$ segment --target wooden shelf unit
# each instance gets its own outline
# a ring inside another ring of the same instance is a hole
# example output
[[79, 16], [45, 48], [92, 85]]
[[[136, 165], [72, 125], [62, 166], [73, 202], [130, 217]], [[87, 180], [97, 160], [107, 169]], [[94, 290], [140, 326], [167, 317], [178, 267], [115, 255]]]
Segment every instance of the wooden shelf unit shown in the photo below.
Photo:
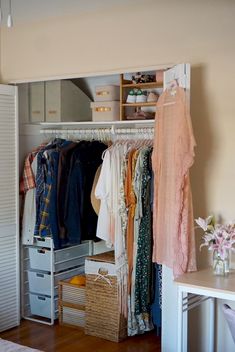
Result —
[[148, 89], [155, 88], [162, 88], [163, 86], [163, 82], [156, 82], [140, 83], [136, 84], [129, 82], [131, 83], [123, 84], [123, 88], [131, 88], [129, 89], [136, 88]]
[[146, 102], [144, 103], [123, 103], [122, 106], [127, 107], [135, 107], [148, 106], [152, 107], [156, 106], [156, 102]]
[[122, 121], [126, 120], [125, 111], [126, 107], [152, 107], [156, 106], [156, 102], [135, 103], [126, 103], [126, 93], [128, 93], [128, 90], [135, 89], [150, 89], [163, 88], [163, 82], [155, 82], [139, 83], [135, 84], [130, 80], [128, 80], [124, 78], [124, 74], [121, 74], [120, 77], [120, 121]]

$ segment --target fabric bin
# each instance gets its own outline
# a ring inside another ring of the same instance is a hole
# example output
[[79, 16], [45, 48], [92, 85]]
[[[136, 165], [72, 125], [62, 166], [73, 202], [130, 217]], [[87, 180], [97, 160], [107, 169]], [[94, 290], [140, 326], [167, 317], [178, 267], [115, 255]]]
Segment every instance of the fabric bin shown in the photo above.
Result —
[[92, 120], [98, 122], [102, 122], [119, 120], [120, 110], [120, 103], [117, 101], [106, 101], [104, 102], [93, 102], [90, 104], [92, 111]]
[[115, 85], [107, 85], [103, 86], [99, 86], [95, 87], [95, 101], [98, 102], [115, 101], [119, 101], [120, 99], [120, 87]]
[[70, 280], [64, 280], [59, 282], [59, 323], [62, 325], [66, 325], [76, 327], [84, 328], [85, 324], [85, 299], [86, 299], [85, 295], [86, 287], [81, 285], [70, 283]]
[[[50, 273], [45, 272], [41, 271], [28, 270], [28, 274], [29, 290], [32, 293], [47, 295], [51, 296], [51, 277]], [[54, 296], [58, 294], [58, 290], [57, 288], [59, 281], [65, 279], [73, 277], [75, 275], [80, 274], [84, 272], [84, 266], [80, 266], [82, 267], [74, 268], [74, 269], [59, 273], [54, 275], [54, 283], [53, 294]]]
[[[29, 297], [30, 306], [31, 314], [34, 315], [35, 315], [47, 318], [51, 318], [51, 297], [48, 297], [43, 295], [31, 294], [30, 292]], [[53, 298], [52, 299], [54, 299], [55, 305], [54, 309], [55, 319], [58, 315], [58, 298]]]
[[127, 320], [120, 314], [118, 286], [116, 271], [116, 266], [114, 262], [114, 252], [108, 252], [92, 256], [87, 258], [85, 262], [86, 286], [86, 316], [85, 333], [91, 335], [106, 339], [117, 343], [127, 337]]

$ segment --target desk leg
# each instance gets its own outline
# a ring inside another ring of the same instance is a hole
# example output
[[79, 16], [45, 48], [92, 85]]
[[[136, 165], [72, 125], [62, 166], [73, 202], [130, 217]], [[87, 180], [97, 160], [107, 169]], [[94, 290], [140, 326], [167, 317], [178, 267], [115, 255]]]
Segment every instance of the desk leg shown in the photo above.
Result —
[[[182, 324], [183, 332], [182, 340], [183, 346], [183, 352], [187, 352], [188, 351], [188, 303], [186, 303], [187, 307], [186, 311], [185, 309], [184, 311], [184, 304], [183, 304], [182, 308], [183, 310], [182, 314], [183, 318]], [[182, 296], [182, 301], [184, 302], [184, 298], [186, 298], [186, 302], [187, 302], [187, 297], [188, 295], [185, 291]]]
[[179, 287], [178, 289], [178, 331], [177, 348], [177, 352], [182, 352], [183, 342], [183, 293]]
[[209, 352], [214, 352], [215, 338], [215, 298], [210, 297], [210, 318], [209, 325], [210, 323], [209, 330]]

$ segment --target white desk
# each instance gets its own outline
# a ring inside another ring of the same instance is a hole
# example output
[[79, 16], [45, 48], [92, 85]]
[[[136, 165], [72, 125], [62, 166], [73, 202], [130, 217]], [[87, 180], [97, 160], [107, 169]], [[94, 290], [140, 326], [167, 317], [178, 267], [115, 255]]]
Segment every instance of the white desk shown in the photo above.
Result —
[[235, 301], [235, 271], [233, 271], [227, 276], [214, 276], [212, 268], [207, 269], [192, 273], [186, 273], [175, 280], [175, 282], [178, 286], [178, 341], [177, 352], [186, 352], [188, 348], [187, 343], [187, 314], [189, 310], [197, 306], [206, 300], [210, 300], [210, 315], [209, 319], [210, 327], [210, 335], [208, 352], [214, 352], [214, 344], [215, 338], [214, 334], [215, 302], [216, 298]]

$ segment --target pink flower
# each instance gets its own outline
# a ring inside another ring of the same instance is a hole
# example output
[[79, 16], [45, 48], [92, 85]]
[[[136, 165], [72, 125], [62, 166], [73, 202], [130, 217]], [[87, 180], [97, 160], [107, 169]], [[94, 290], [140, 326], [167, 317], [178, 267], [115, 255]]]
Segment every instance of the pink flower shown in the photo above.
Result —
[[231, 223], [223, 225], [224, 224], [215, 224], [215, 219], [213, 215], [211, 215], [205, 219], [199, 217], [199, 218], [194, 221], [202, 228], [205, 233], [202, 238], [205, 242], [200, 245], [200, 249], [205, 246], [208, 246], [208, 250], [217, 250], [222, 260], [227, 257], [229, 250], [235, 251], [235, 249], [233, 246], [235, 242], [235, 224]]

